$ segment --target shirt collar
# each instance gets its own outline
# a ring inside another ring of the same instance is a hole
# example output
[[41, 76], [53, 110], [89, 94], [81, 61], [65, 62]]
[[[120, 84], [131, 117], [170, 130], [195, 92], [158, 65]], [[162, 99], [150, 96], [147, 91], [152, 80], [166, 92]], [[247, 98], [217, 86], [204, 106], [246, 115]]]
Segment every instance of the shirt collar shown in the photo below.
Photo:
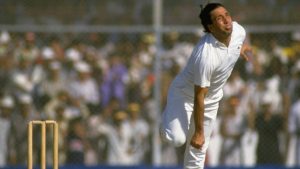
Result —
[[226, 47], [227, 48], [224, 44], [219, 41], [210, 33], [209, 34], [210, 38], [212, 43], [213, 44], [220, 47]]

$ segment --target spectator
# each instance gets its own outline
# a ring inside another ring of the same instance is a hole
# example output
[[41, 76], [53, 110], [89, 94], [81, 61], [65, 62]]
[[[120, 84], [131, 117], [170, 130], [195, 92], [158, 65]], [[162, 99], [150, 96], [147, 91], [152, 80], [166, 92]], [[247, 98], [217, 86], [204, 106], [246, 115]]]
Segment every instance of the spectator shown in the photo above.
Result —
[[116, 98], [120, 104], [122, 108], [125, 108], [126, 100], [125, 94], [127, 78], [128, 78], [128, 74], [127, 69], [121, 58], [122, 57], [117, 54], [113, 54], [110, 59], [110, 66], [104, 73], [103, 82], [101, 86], [101, 93], [103, 94], [102, 105], [105, 106], [109, 103], [112, 98]]
[[232, 97], [230, 96], [238, 95], [242, 96], [245, 93], [246, 85], [244, 81], [241, 77], [238, 71], [234, 70], [233, 71], [231, 75], [228, 80], [228, 81], [224, 86], [223, 91], [224, 89], [224, 97], [227, 98]]
[[130, 150], [132, 154], [133, 158], [133, 160], [132, 164], [138, 165], [141, 164], [145, 164], [146, 160], [146, 155], [149, 150], [150, 146], [149, 135], [149, 126], [147, 122], [145, 121], [141, 115], [141, 112], [140, 105], [136, 103], [130, 103], [128, 106], [129, 119], [129, 123], [131, 130], [132, 138], [131, 136], [130, 146]]
[[89, 109], [92, 113], [96, 113], [100, 105], [100, 94], [98, 90], [97, 84], [95, 80], [91, 75], [91, 69], [89, 65], [85, 62], [77, 62], [75, 66], [76, 69], [78, 74], [77, 73], [77, 78], [70, 82], [70, 94], [71, 94], [73, 98], [78, 99], [87, 105]]
[[[0, 101], [0, 126], [1, 130], [0, 131], [1, 136], [0, 139], [0, 167], [4, 167], [8, 165], [9, 163], [10, 162], [14, 162], [12, 163], [17, 164], [15, 158], [18, 152], [12, 151], [11, 147], [12, 148], [15, 146], [11, 144], [11, 130], [12, 132], [11, 125], [11, 115], [13, 114], [14, 110], [14, 105], [15, 107], [14, 101], [11, 96], [3, 96]], [[7, 161], [7, 160], [11, 160], [11, 161]]]
[[40, 92], [44, 99], [49, 100], [57, 95], [59, 91], [66, 90], [67, 90], [65, 85], [66, 83], [62, 76], [61, 71], [61, 66], [60, 62], [53, 62], [51, 63], [50, 64], [50, 69], [48, 74], [46, 75], [45, 80], [43, 80], [40, 86]]
[[119, 110], [118, 102], [114, 100], [112, 100], [110, 104], [104, 108], [101, 112], [91, 115], [88, 120], [88, 133], [90, 142], [95, 144], [91, 144], [91, 149], [96, 156], [97, 162], [95, 163], [100, 164], [107, 164], [108, 158], [109, 139], [110, 133], [113, 127], [113, 113], [117, 110]]
[[113, 116], [113, 127], [109, 130], [107, 131], [106, 136], [107, 136], [109, 145], [108, 146], [108, 155], [107, 164], [112, 165], [129, 165], [134, 164], [133, 161], [132, 151], [130, 146], [130, 142], [132, 135], [131, 129], [129, 124], [127, 120], [127, 113], [123, 111], [117, 111]]
[[297, 102], [297, 93], [295, 93], [295, 88], [296, 90], [297, 86], [300, 86], [300, 60], [298, 60], [292, 68], [292, 72], [290, 73], [292, 73], [289, 84], [288, 85], [288, 89], [289, 95], [291, 99], [291, 101], [293, 104], [296, 100]]
[[285, 119], [283, 118], [282, 114], [274, 114], [271, 110], [272, 98], [267, 96], [270, 96], [266, 94], [263, 98], [260, 112], [257, 115], [255, 119], [255, 128], [258, 133], [258, 143], [256, 151], [257, 160], [256, 161], [257, 164], [283, 164], [283, 155], [282, 157], [283, 152], [280, 151], [280, 145], [279, 134], [284, 128]]
[[32, 63], [38, 58], [39, 50], [39, 49], [36, 44], [36, 34], [33, 32], [26, 32], [24, 35], [24, 37], [20, 47], [19, 47], [15, 50], [15, 54], [16, 60], [22, 59]]
[[[56, 113], [55, 113], [57, 108], [62, 105], [68, 105], [70, 102], [70, 96], [68, 92], [64, 90], [60, 90], [55, 96], [56, 97], [51, 98], [48, 103], [44, 106], [44, 110], [47, 119], [55, 119], [56, 117]], [[66, 114], [63, 115], [66, 116]]]
[[20, 58], [20, 59], [18, 62], [18, 63], [17, 67], [12, 75], [12, 79], [14, 83], [15, 87], [16, 90], [13, 90], [14, 96], [17, 97], [20, 95], [25, 94], [33, 94], [35, 85], [32, 79], [33, 66], [32, 63], [24, 58]]
[[45, 105], [44, 109], [46, 117], [46, 118], [53, 119], [57, 118], [56, 115], [56, 109], [61, 106], [63, 106], [65, 110], [64, 113], [64, 118], [66, 118], [68, 120], [75, 119], [73, 118], [81, 117], [85, 119], [90, 115], [90, 112], [85, 104], [86, 103], [81, 102], [79, 98], [72, 98], [69, 93], [69, 92], [63, 90], [58, 92], [57, 96], [53, 98]]
[[221, 150], [220, 159], [220, 163], [221, 165], [232, 166], [239, 166], [243, 165], [243, 158], [244, 160], [242, 149], [242, 145], [241, 139], [247, 128], [246, 117], [245, 119], [244, 113], [236, 111], [239, 104], [239, 98], [235, 95], [233, 95], [226, 100], [227, 109], [224, 110], [224, 113], [221, 119], [220, 130], [221, 135], [223, 139]]
[[88, 144], [87, 137], [87, 132], [84, 124], [81, 118], [75, 118], [70, 121], [66, 142], [66, 149], [67, 147], [66, 153], [67, 151], [66, 160], [66, 164], [79, 164], [84, 165], [85, 156], [85, 152], [87, 148]]
[[67, 150], [65, 146], [66, 144], [67, 136], [69, 128], [69, 118], [68, 120], [65, 114], [66, 114], [66, 108], [64, 104], [57, 106], [55, 109], [55, 114], [54, 119], [57, 123], [59, 127], [58, 136], [59, 134], [58, 139], [59, 139], [58, 142], [59, 159], [59, 163], [60, 165], [64, 165], [66, 162], [66, 150]]
[[0, 36], [0, 55], [2, 56], [6, 54], [6, 52], [7, 54], [10, 47], [10, 43], [11, 39], [10, 33], [6, 31], [1, 31]]
[[[27, 94], [26, 94], [19, 96], [18, 103], [18, 109], [17, 109], [15, 114], [11, 117], [12, 121], [13, 148], [15, 155], [16, 164], [20, 164], [24, 165], [26, 164], [27, 156], [27, 127], [28, 123], [32, 120], [37, 120], [41, 119], [41, 114], [38, 114], [33, 104], [33, 101], [31, 96]], [[36, 140], [33, 149], [38, 150], [40, 150], [40, 131], [38, 127], [35, 127], [34, 130], [35, 132], [33, 140]], [[35, 161], [40, 159], [38, 155], [34, 153]]]
[[62, 62], [63, 62], [64, 66], [62, 71], [63, 73], [63, 77], [66, 78], [67, 81], [76, 77], [75, 64], [80, 61], [82, 60], [82, 55], [78, 50], [73, 48], [66, 49], [65, 56]]
[[296, 100], [292, 105], [290, 110], [289, 117], [288, 129], [290, 134], [292, 137], [294, 136], [296, 140], [295, 154], [291, 155], [295, 158], [295, 166], [300, 166], [300, 89], [299, 85], [296, 91], [295, 89]]

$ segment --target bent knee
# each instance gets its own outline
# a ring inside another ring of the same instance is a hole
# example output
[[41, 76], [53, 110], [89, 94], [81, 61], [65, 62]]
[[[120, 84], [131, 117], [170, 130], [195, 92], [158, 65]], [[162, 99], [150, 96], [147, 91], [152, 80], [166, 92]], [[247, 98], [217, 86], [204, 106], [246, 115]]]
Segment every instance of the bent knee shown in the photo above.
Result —
[[174, 137], [173, 138], [173, 145], [177, 147], [183, 146], [184, 145], [186, 141], [186, 137], [184, 136], [176, 136]]
[[184, 133], [177, 132], [173, 132], [167, 129], [162, 129], [161, 127], [160, 132], [160, 134], [163, 140], [164, 141], [165, 141], [177, 147], [179, 147], [185, 144], [186, 140], [186, 137]]

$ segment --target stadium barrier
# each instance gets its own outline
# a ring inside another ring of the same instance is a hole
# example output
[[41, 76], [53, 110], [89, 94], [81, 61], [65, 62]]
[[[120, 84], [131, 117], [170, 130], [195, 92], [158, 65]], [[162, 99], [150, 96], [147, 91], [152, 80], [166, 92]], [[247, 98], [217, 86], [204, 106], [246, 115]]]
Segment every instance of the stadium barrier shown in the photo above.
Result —
[[[183, 169], [183, 167], [181, 166], [147, 166], [143, 165], [133, 166], [116, 166], [100, 165], [94, 166], [74, 165], [63, 165], [65, 166], [60, 166], [59, 169]], [[230, 166], [225, 166], [209, 167], [205, 167], [205, 169], [299, 169], [299, 167], [291, 167], [276, 165], [258, 165], [260, 166], [248, 167], [244, 167], [238, 166], [234, 167]], [[6, 166], [8, 167], [0, 168], [1, 169], [26, 169], [26, 166]], [[49, 168], [53, 168], [51, 166], [47, 166], [47, 169]], [[36, 169], [40, 168], [37, 166], [33, 168]]]

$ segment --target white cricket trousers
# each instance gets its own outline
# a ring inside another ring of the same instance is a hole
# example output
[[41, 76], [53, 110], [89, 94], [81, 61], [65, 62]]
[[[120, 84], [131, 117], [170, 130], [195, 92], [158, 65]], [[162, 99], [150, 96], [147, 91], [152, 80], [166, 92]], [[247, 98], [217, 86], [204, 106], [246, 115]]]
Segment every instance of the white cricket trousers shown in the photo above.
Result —
[[[194, 123], [192, 112], [193, 112], [193, 103], [192, 99], [185, 96], [180, 89], [173, 86], [171, 86], [168, 96], [167, 104], [162, 116], [162, 121], [160, 130], [161, 134], [163, 140], [168, 142], [172, 144], [177, 147], [182, 146], [186, 142], [186, 146], [184, 158], [184, 169], [203, 169], [206, 153], [216, 117], [218, 108], [213, 108], [215, 109], [209, 111], [205, 110], [204, 121], [204, 127], [205, 143], [201, 149], [197, 149], [191, 146], [190, 143], [191, 137], [193, 136], [195, 128]], [[205, 115], [208, 114], [208, 116]]]

